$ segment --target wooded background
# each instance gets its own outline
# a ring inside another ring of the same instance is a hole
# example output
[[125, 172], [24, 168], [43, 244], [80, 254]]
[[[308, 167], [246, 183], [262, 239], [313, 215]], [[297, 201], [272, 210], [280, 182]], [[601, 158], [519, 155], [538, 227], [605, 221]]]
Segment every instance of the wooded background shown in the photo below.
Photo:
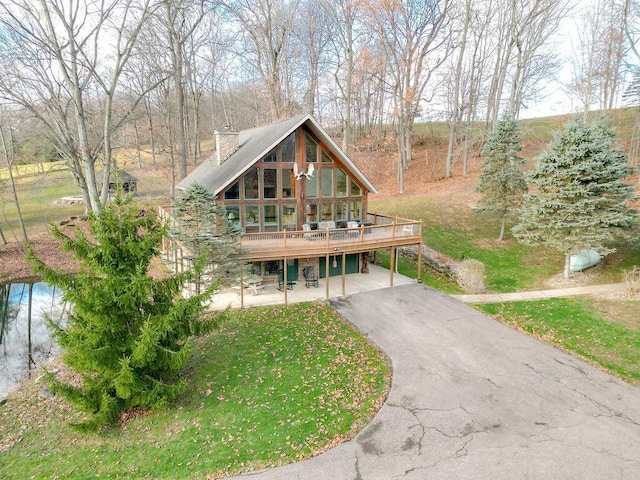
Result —
[[[635, 46], [640, 36], [638, 0], [596, 0], [577, 3], [567, 0], [89, 0], [5, 0], [0, 6], [0, 149], [7, 164], [65, 159], [90, 208], [98, 211], [108, 195], [106, 187], [99, 191], [95, 171], [113, 167], [113, 149], [134, 147], [153, 158], [161, 154], [171, 159], [173, 184], [186, 176], [188, 163], [202, 157], [201, 142], [226, 124], [240, 130], [302, 113], [311, 113], [338, 138], [347, 154], [359, 136], [374, 135], [392, 124], [399, 160], [388, 167], [396, 169], [400, 192], [404, 192], [404, 173], [411, 159], [411, 142], [415, 120], [446, 120], [450, 129], [445, 176], [451, 176], [454, 156], [465, 156], [478, 138], [478, 121], [487, 133], [503, 114], [517, 119], [527, 103], [539, 98], [563, 68], [565, 93], [586, 112], [618, 107], [623, 96], [630, 105], [638, 102], [640, 54]], [[566, 26], [573, 27], [575, 35], [567, 37]]]

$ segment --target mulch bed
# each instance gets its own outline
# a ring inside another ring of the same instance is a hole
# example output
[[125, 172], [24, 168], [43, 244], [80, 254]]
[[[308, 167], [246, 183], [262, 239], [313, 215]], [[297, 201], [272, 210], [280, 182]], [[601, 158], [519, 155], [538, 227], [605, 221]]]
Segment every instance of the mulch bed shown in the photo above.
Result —
[[[26, 282], [38, 279], [26, 257], [27, 252], [23, 242], [12, 241], [2, 247], [0, 244], [0, 284]], [[54, 237], [51, 232], [34, 235], [29, 239], [36, 256], [53, 269], [70, 273], [79, 271], [82, 263], [75, 259], [72, 252], [67, 252], [62, 249], [62, 242]], [[152, 260], [148, 273], [154, 278], [162, 278], [168, 275], [167, 269], [158, 256]], [[74, 238], [78, 228], [87, 233], [87, 222], [78, 221], [74, 224], [57, 226], [66, 235]]]
[[[20, 242], [9, 242], [8, 244], [0, 247], [0, 283], [13, 283], [30, 280], [33, 280], [36, 276], [29, 261], [26, 259], [27, 252], [24, 243]], [[48, 233], [41, 233], [30, 238], [30, 242], [37, 257], [44, 261], [49, 266], [61, 270], [70, 272], [79, 269], [79, 263], [74, 259], [72, 254], [62, 250], [60, 241], [54, 238], [52, 234]]]

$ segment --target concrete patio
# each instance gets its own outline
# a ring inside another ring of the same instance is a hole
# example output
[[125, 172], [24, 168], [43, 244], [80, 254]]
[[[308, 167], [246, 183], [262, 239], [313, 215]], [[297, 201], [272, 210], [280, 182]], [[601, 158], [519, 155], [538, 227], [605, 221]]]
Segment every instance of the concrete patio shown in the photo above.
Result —
[[[329, 277], [329, 298], [333, 298], [386, 288], [390, 287], [390, 270], [370, 264], [368, 274], [358, 273], [345, 275], [345, 290], [343, 294], [341, 276]], [[285, 304], [285, 293], [277, 289], [278, 283], [266, 283], [265, 287], [261, 294], [253, 295], [248, 287], [243, 292], [244, 308], [267, 305]], [[318, 280], [318, 287], [305, 287], [304, 279], [296, 283], [292, 289], [286, 291], [288, 304], [325, 299], [326, 295], [326, 278]], [[208, 308], [209, 312], [223, 310], [230, 306], [234, 309], [241, 308], [241, 299], [238, 291], [230, 288], [221, 291], [213, 297], [213, 301]], [[415, 280], [398, 273], [393, 273], [393, 286], [415, 283]]]

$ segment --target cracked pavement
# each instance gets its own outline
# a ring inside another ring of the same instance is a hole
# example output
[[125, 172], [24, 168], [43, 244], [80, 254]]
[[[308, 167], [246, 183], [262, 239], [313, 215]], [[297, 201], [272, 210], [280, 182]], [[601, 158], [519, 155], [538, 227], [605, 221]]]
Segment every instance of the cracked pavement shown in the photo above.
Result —
[[453, 479], [640, 479], [640, 390], [558, 349], [525, 335], [446, 295], [421, 284], [412, 284], [354, 295], [333, 304], [335, 308], [383, 350], [391, 359], [393, 366], [393, 384], [386, 403], [370, 423], [354, 439], [311, 459], [260, 472], [249, 473], [235, 478], [256, 480], [287, 479], [324, 480]]

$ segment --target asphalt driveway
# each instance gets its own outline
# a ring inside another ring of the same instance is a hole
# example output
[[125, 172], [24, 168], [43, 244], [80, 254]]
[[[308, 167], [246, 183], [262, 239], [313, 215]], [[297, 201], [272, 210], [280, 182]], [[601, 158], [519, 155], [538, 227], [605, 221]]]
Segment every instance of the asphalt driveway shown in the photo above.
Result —
[[239, 477], [245, 479], [357, 480], [426, 479], [640, 479], [640, 390], [540, 341], [520, 333], [446, 295], [418, 283], [352, 295], [334, 304], [338, 311], [385, 351], [393, 363], [393, 385], [386, 403], [370, 424], [352, 440], [310, 460]]

